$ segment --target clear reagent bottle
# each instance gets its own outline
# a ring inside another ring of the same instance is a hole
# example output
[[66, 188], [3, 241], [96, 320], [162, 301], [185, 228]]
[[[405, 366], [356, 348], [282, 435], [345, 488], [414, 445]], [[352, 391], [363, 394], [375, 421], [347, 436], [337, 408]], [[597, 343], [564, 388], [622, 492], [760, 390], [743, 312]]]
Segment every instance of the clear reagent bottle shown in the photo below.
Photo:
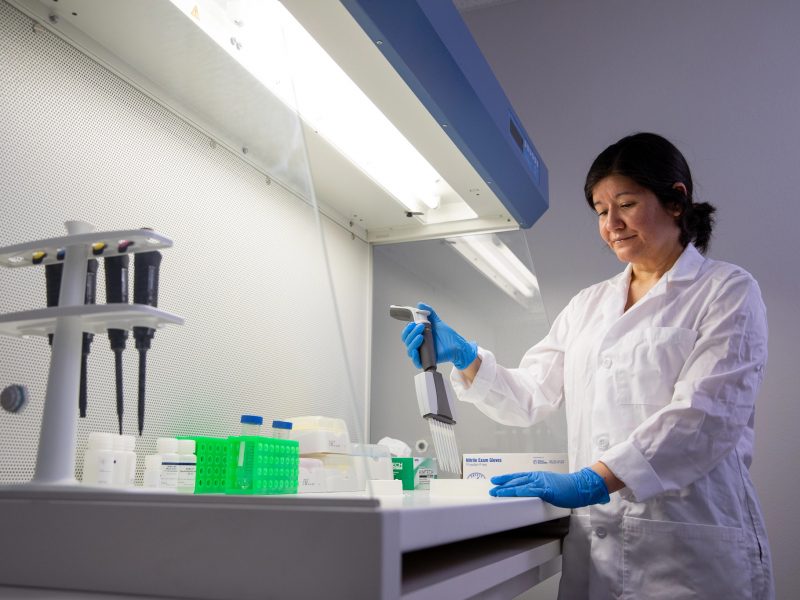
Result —
[[242, 415], [240, 420], [241, 426], [241, 436], [257, 436], [261, 435], [261, 429], [263, 422], [263, 417], [255, 415]]
[[273, 420], [272, 425], [272, 437], [279, 439], [291, 439], [291, 434], [293, 426], [291, 422], [287, 421], [277, 420]]

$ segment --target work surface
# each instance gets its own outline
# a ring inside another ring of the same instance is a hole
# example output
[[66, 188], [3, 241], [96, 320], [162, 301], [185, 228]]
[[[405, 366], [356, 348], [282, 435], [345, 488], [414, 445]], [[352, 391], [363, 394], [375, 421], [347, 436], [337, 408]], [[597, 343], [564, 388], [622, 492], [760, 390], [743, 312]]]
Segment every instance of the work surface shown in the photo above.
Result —
[[[0, 491], [0, 528], [4, 533], [0, 546], [0, 584], [181, 598], [265, 598], [265, 581], [272, 581], [269, 597], [292, 598], [316, 597], [393, 598], [459, 597], [465, 585], [474, 593], [476, 585], [495, 586], [514, 576], [528, 575], [531, 581], [544, 575], [537, 567], [548, 564], [547, 573], [558, 571], [552, 561], [560, 556], [559, 534], [529, 532], [530, 526], [568, 516], [568, 511], [547, 505], [538, 499], [519, 499], [435, 497], [420, 491], [371, 499], [365, 494], [331, 494], [263, 497], [167, 494], [30, 488]], [[482, 570], [481, 583], [473, 581], [475, 572]], [[508, 538], [509, 532], [524, 532]]]

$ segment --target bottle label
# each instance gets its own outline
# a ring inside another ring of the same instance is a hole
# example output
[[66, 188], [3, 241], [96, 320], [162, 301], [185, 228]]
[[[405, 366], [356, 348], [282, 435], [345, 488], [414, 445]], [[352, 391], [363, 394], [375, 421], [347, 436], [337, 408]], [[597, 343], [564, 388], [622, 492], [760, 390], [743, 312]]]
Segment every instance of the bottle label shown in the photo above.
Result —
[[178, 480], [178, 471], [179, 463], [175, 462], [161, 462], [161, 470], [160, 487], [167, 488], [177, 488]]
[[112, 452], [107, 453], [98, 453], [97, 458], [97, 476], [96, 483], [99, 485], [113, 485], [114, 465], [115, 461]]
[[178, 482], [177, 486], [179, 490], [193, 493], [195, 488], [196, 478], [196, 463], [179, 463], [178, 478]]

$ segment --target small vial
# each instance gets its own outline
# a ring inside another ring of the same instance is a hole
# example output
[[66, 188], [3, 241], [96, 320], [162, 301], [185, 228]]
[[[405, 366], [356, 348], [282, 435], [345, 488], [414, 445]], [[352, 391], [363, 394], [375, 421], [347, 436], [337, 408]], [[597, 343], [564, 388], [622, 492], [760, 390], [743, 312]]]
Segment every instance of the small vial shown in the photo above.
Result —
[[279, 439], [291, 439], [292, 423], [288, 421], [273, 420], [272, 425], [272, 437]]
[[178, 444], [178, 440], [174, 438], [169, 438], [163, 437], [157, 439], [157, 449], [158, 453], [161, 457], [161, 472], [160, 487], [176, 490], [178, 485], [178, 469], [179, 465]]
[[241, 424], [241, 436], [261, 436], [261, 429], [263, 422], [263, 417], [254, 415], [242, 415], [240, 420]]
[[182, 493], [194, 494], [196, 479], [196, 469], [197, 459], [195, 453], [195, 440], [187, 439], [178, 440], [178, 451], [179, 459], [177, 492]]

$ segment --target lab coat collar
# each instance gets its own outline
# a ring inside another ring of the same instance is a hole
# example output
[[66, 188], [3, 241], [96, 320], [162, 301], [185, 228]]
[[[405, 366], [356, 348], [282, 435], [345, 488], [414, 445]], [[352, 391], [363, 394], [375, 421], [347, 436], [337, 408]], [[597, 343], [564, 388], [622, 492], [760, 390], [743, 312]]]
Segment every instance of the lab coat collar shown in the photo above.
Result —
[[670, 282], [694, 280], [697, 276], [700, 269], [706, 259], [700, 253], [693, 244], [689, 243], [686, 247], [681, 255], [667, 274], [667, 280]]
[[628, 311], [624, 310], [633, 265], [628, 264], [623, 272], [610, 280], [612, 285], [617, 289], [619, 305], [610, 306], [611, 313], [615, 318], [624, 313], [635, 312], [641, 306], [665, 294], [670, 284], [677, 282], [694, 280], [697, 276], [701, 267], [706, 260], [692, 244], [688, 244], [676, 262], [648, 293]]
[[[662, 279], [665, 283], [681, 281], [689, 281], [695, 279], [701, 267], [706, 260], [693, 244], [689, 243], [684, 250], [675, 263], [665, 275]], [[624, 271], [614, 278], [614, 284], [618, 287], [623, 287], [627, 290], [631, 276], [632, 266], [629, 262]]]

